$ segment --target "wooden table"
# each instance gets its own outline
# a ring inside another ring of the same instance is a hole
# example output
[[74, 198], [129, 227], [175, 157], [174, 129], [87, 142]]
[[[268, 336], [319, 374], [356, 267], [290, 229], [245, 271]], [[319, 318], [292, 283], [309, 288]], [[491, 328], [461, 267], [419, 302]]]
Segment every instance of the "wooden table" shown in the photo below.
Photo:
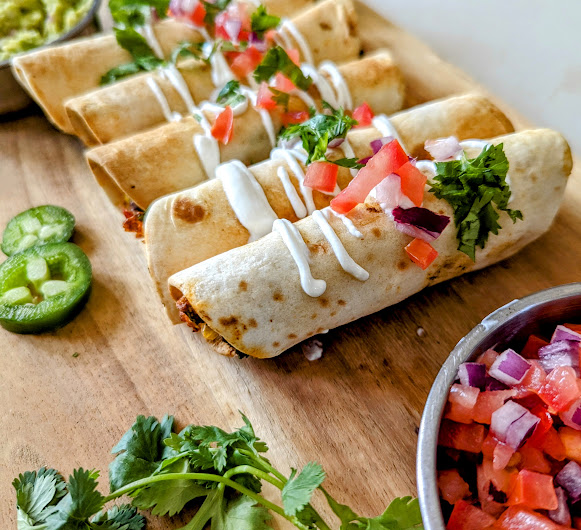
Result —
[[[4, 226], [12, 216], [34, 205], [53, 203], [66, 207], [78, 218], [74, 241], [88, 253], [94, 268], [94, 289], [88, 305], [73, 322], [60, 331], [39, 336], [18, 336], [0, 329], [2, 372], [0, 383], [0, 432], [4, 435], [0, 451], [0, 528], [15, 528], [15, 498], [10, 482], [20, 472], [47, 464], [68, 475], [78, 465], [106, 470], [111, 458], [109, 451], [138, 414], [175, 414], [179, 428], [189, 423], [215, 424], [230, 430], [242, 424], [237, 410], [245, 412], [271, 448], [270, 457], [282, 471], [316, 459], [328, 473], [327, 490], [365, 516], [379, 514], [394, 496], [415, 494], [415, 455], [416, 435], [424, 402], [437, 370], [457, 341], [489, 312], [515, 298], [546, 287], [578, 280], [581, 257], [581, 173], [573, 175], [561, 210], [552, 229], [518, 255], [498, 265], [427, 290], [398, 305], [328, 334], [323, 359], [309, 363], [298, 349], [271, 360], [220, 358], [182, 327], [172, 327], [166, 319], [147, 272], [142, 243], [120, 229], [121, 217], [94, 181], [84, 161], [82, 147], [77, 140], [55, 131], [41, 115], [34, 113], [0, 123], [0, 226]], [[388, 45], [399, 61], [409, 84], [408, 105], [478, 87], [460, 72], [438, 59], [422, 44], [359, 5], [366, 48]], [[180, 522], [151, 518], [150, 529], [178, 528]], [[526, 123], [505, 108], [519, 129]]]

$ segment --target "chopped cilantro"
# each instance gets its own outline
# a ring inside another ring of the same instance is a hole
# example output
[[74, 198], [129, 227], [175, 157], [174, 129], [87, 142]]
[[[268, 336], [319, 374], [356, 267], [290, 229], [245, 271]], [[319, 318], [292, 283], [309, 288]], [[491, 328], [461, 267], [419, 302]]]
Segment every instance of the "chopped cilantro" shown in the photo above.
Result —
[[273, 95], [273, 101], [278, 105], [282, 106], [287, 112], [290, 98], [290, 94], [286, 92], [281, 91], [273, 87], [268, 87], [270, 91]]
[[208, 25], [213, 25], [216, 17], [220, 12], [225, 10], [228, 5], [230, 4], [231, 0], [217, 0], [214, 2], [210, 2], [203, 0], [201, 1], [206, 11], [206, 14], [204, 18], [204, 23]]
[[258, 82], [267, 81], [271, 79], [276, 73], [280, 72], [288, 78], [301, 90], [308, 90], [312, 83], [312, 79], [304, 75], [300, 68], [294, 63], [283, 48], [278, 45], [268, 50], [268, 51], [254, 72], [254, 79]]
[[194, 58], [200, 60], [209, 61], [210, 57], [206, 57], [203, 52], [204, 43], [195, 43], [188, 41], [181, 41], [172, 51], [170, 56], [170, 60], [175, 66], [179, 58], [185, 57], [189, 57]]
[[[110, 466], [109, 475], [111, 494], [106, 498], [97, 489], [98, 471], [75, 470], [67, 483], [53, 468], [23, 473], [13, 482], [17, 500], [17, 530], [144, 530], [145, 520], [136, 509], [151, 510], [152, 515], [169, 516], [180, 514], [191, 500], [202, 499], [201, 506], [184, 528], [191, 530], [203, 530], [209, 527], [225, 530], [271, 530], [270, 522], [273, 511], [301, 530], [332, 530], [310, 503], [317, 489], [323, 493], [331, 509], [341, 521], [341, 529], [358, 530], [401, 530], [422, 529], [417, 500], [411, 501], [409, 497], [394, 500], [382, 515], [371, 519], [358, 516], [353, 510], [337, 502], [322, 486], [326, 474], [319, 464], [311, 462], [298, 473], [294, 468], [288, 478], [273, 467], [264, 454], [268, 448], [257, 436], [248, 418], [242, 415], [244, 425], [231, 433], [214, 426], [189, 425], [179, 433], [172, 432], [174, 418], [167, 416], [160, 421], [155, 418], [140, 416], [111, 452], [118, 454]], [[260, 495], [264, 481], [281, 492], [282, 507]], [[106, 503], [126, 494], [132, 499], [132, 506], [124, 505], [105, 509]]]
[[[300, 138], [303, 146], [308, 155], [307, 164], [318, 160], [327, 161], [326, 152], [330, 141], [339, 138], [345, 138], [347, 132], [358, 122], [346, 115], [341, 107], [339, 110], [332, 109], [329, 105], [325, 105], [327, 109], [331, 111], [331, 114], [314, 114], [314, 110], [311, 110], [312, 117], [308, 120], [302, 123], [292, 125], [281, 131], [279, 138], [283, 140], [290, 140], [294, 138]], [[359, 165], [356, 159], [350, 159], [344, 158], [337, 161], [329, 161], [344, 167], [350, 167], [357, 168]]]
[[277, 27], [280, 23], [280, 17], [268, 14], [264, 6], [260, 5], [251, 17], [251, 30], [259, 39], [263, 39], [266, 32]]
[[216, 100], [218, 104], [225, 106], [229, 105], [234, 106], [244, 101], [247, 98], [240, 92], [240, 82], [232, 80], [225, 85], [219, 93]]
[[521, 212], [507, 207], [511, 194], [510, 188], [506, 181], [509, 163], [503, 150], [503, 143], [495, 146], [487, 146], [475, 159], [467, 159], [464, 154], [460, 160], [436, 163], [437, 172], [430, 190], [437, 198], [446, 200], [454, 209], [454, 218], [457, 229], [458, 249], [474, 260], [476, 247], [484, 248], [491, 232], [496, 235], [501, 228], [498, 222], [500, 210], [506, 212], [513, 222], [523, 218]]

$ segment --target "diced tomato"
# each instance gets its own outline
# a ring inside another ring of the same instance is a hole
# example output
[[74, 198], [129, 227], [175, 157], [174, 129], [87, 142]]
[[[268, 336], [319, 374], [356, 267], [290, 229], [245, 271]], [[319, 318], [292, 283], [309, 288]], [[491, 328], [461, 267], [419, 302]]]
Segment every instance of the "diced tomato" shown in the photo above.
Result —
[[287, 77], [278, 71], [275, 75], [273, 86], [278, 90], [283, 92], [288, 93], [296, 89], [295, 84]]
[[528, 469], [528, 470], [547, 474], [551, 472], [551, 465], [544, 455], [542, 451], [526, 442], [525, 445], [519, 449], [521, 459], [518, 465], [519, 469]]
[[233, 60], [230, 66], [232, 71], [236, 76], [237, 78], [242, 79], [246, 77], [253, 72], [262, 60], [263, 54], [252, 45], [243, 52], [237, 54], [237, 55]]
[[450, 448], [475, 453], [479, 453], [482, 448], [482, 444], [486, 436], [486, 430], [483, 425], [472, 423], [474, 424], [466, 425], [447, 420], [443, 420], [440, 430], [439, 437], [439, 445]]
[[554, 411], [558, 412], [566, 410], [572, 402], [576, 400], [581, 394], [581, 392], [577, 384], [577, 378], [574, 368], [567, 366], [561, 366], [553, 369], [546, 378], [545, 382], [538, 393], [539, 397]]
[[205, 7], [202, 2], [198, 2], [194, 10], [189, 14], [188, 19], [196, 26], [200, 27], [204, 25], [204, 19], [206, 15], [206, 11]]
[[285, 50], [290, 59], [296, 64], [294, 65], [300, 66], [300, 54], [298, 49], [287, 49]]
[[460, 475], [458, 471], [454, 469], [438, 472], [438, 486], [442, 497], [451, 504], [454, 504], [462, 499], [470, 496], [470, 490], [469, 486]]
[[541, 338], [535, 335], [530, 335], [520, 355], [528, 359], [538, 359], [538, 350], [542, 347], [548, 345], [549, 343]]
[[445, 417], [461, 423], [470, 423], [473, 421], [472, 417], [479, 393], [480, 393], [478, 388], [456, 384], [451, 387], [448, 399], [449, 403], [446, 409]]
[[482, 445], [482, 453], [485, 458], [492, 460], [494, 452], [495, 446], [499, 443], [497, 439], [489, 432]]
[[357, 120], [358, 124], [354, 128], [370, 126], [374, 117], [374, 113], [366, 102], [364, 102], [354, 109], [352, 115], [353, 119]]
[[221, 39], [228, 41], [232, 41], [231, 37], [226, 30], [226, 24], [229, 19], [229, 15], [228, 15], [227, 11], [221, 11], [215, 18], [215, 37]]
[[264, 40], [268, 43], [273, 43], [275, 40], [278, 34], [277, 30], [273, 29], [271, 29], [266, 32], [264, 36]]
[[564, 326], [578, 333], [581, 333], [581, 324], [564, 324]]
[[553, 483], [553, 477], [550, 475], [539, 473], [522, 468], [517, 477], [514, 486], [508, 500], [508, 505], [517, 505], [521, 504], [533, 509], [555, 510], [558, 506], [558, 501]]
[[498, 356], [500, 354], [498, 353], [492, 349], [489, 349], [483, 353], [479, 356], [476, 362], [483, 364], [484, 363], [486, 367], [488, 371]]
[[307, 111], [290, 111], [288, 112], [284, 112], [281, 116], [281, 121], [284, 126], [291, 124], [303, 123], [303, 122], [308, 120], [311, 117]]
[[511, 491], [515, 480], [519, 472], [514, 469], [495, 470], [491, 459], [485, 457], [481, 464], [477, 466], [477, 477], [478, 499], [482, 508], [486, 513], [497, 516], [503, 511], [505, 502], [506, 502]]
[[501, 530], [563, 530], [568, 527], [561, 526], [553, 522], [553, 521], [537, 512], [535, 512], [524, 506], [512, 506], [504, 512], [500, 518], [494, 525], [494, 529]]
[[427, 242], [421, 239], [415, 238], [405, 248], [406, 252], [412, 261], [424, 270], [437, 258], [438, 252]]
[[228, 144], [232, 137], [233, 131], [233, 112], [230, 106], [226, 106], [224, 110], [218, 115], [214, 124], [212, 127], [211, 132], [212, 136], [224, 144]]
[[461, 500], [454, 505], [454, 508], [446, 526], [447, 530], [484, 530], [494, 524], [497, 519], [465, 501]]
[[460, 405], [456, 403], [448, 402], [447, 401], [444, 412], [444, 417], [455, 422], [461, 423], [468, 424], [473, 422], [473, 408], [467, 408]]
[[308, 166], [304, 181], [304, 185], [311, 188], [319, 191], [331, 193], [335, 189], [337, 182], [338, 168], [340, 167], [335, 164], [323, 161], [315, 161]]
[[[231, 3], [227, 10], [220, 12], [215, 18], [215, 34], [216, 38], [220, 38], [228, 41], [246, 41], [249, 39], [251, 26], [251, 20], [246, 7], [242, 2]], [[238, 35], [230, 35], [227, 30], [228, 24], [233, 21], [240, 21], [241, 25]]]
[[505, 402], [505, 401], [514, 396], [515, 392], [514, 390], [502, 390], [498, 391], [484, 391], [479, 394], [473, 413], [474, 421], [481, 423], [490, 424], [492, 413], [502, 406]]
[[510, 446], [509, 445], [499, 441], [495, 447], [493, 453], [493, 468], [496, 470], [500, 470], [504, 469], [510, 465], [510, 464], [514, 464], [513, 457], [516, 453], [515, 449]]
[[563, 426], [558, 430], [559, 437], [564, 447], [566, 457], [579, 463], [581, 463], [581, 432], [568, 426]]
[[277, 104], [274, 99], [274, 95], [269, 88], [267, 82], [261, 82], [257, 95], [257, 100], [256, 107], [268, 110], [272, 110], [276, 108]]
[[[530, 445], [536, 446], [553, 459], [560, 461], [564, 460], [567, 456], [567, 452], [564, 444], [559, 434], [554, 427], [551, 426], [540, 441]], [[531, 443], [530, 438], [528, 443]]]
[[402, 191], [416, 206], [420, 207], [423, 201], [425, 185], [427, 181], [427, 177], [409, 161], [393, 172], [401, 177], [401, 185]]
[[531, 367], [526, 373], [523, 379], [519, 384], [515, 385], [518, 397], [523, 397], [532, 392], [539, 394], [546, 380], [546, 372], [538, 362], [534, 360], [530, 361]]
[[331, 201], [331, 206], [333, 210], [339, 213], [347, 213], [360, 203], [364, 202], [369, 192], [387, 176], [408, 162], [408, 156], [402, 148], [397, 140], [393, 141], [383, 146], [367, 163], [364, 168], [359, 171], [357, 175], [341, 193]]
[[541, 406], [537, 406], [530, 409], [531, 413], [540, 418], [541, 421], [538, 423], [532, 435], [527, 442], [527, 445], [541, 449], [542, 447], [545, 436], [551, 428], [553, 424], [553, 420], [552, 416], [548, 410]]

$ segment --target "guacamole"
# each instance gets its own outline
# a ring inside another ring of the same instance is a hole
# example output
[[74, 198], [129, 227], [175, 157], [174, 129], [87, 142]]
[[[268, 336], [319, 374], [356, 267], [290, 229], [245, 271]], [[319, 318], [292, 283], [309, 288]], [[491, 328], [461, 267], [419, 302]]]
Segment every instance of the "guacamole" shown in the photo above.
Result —
[[54, 40], [71, 29], [85, 16], [92, 4], [92, 0], [0, 0], [0, 61], [5, 60], [18, 53], [37, 47]]

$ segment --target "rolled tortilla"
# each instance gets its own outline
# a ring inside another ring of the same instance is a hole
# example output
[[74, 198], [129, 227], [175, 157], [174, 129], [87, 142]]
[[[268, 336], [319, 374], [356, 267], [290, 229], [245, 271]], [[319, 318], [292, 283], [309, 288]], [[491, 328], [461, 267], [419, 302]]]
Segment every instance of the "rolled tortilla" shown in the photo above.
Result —
[[[477, 270], [509, 257], [548, 230], [560, 206], [572, 164], [569, 146], [559, 133], [549, 130], [531, 130], [496, 138], [493, 143], [502, 143], [509, 161], [512, 196], [510, 207], [522, 211], [524, 220], [513, 224], [506, 213], [501, 213], [499, 221], [502, 228], [497, 235], [491, 235], [485, 248], [477, 251], [475, 263], [457, 250], [456, 230], [453, 222], [432, 245], [440, 254], [425, 271], [414, 265], [406, 255], [404, 248], [411, 238], [396, 230], [394, 222], [378, 208], [364, 204], [358, 205], [349, 216], [364, 238], [358, 239], [350, 234], [340, 219], [330, 216], [329, 223], [353, 260], [369, 272], [369, 279], [361, 282], [341, 269], [334, 252], [311, 215], [295, 224], [310, 251], [312, 276], [326, 281], [326, 291], [319, 297], [308, 296], [301, 287], [297, 267], [279, 233], [274, 232], [253, 243], [237, 248], [175, 274], [169, 281], [174, 299], [185, 297], [201, 321], [217, 335], [213, 342], [218, 351], [231, 355], [235, 350], [260, 358], [274, 357], [304, 339], [352, 321], [397, 303], [426, 287], [472, 270]], [[426, 191], [425, 206], [438, 213], [452, 216], [452, 208]]]
[[[250, 233], [242, 226], [228, 202], [220, 180], [212, 180], [195, 187], [161, 198], [152, 204], [145, 217], [144, 230], [149, 269], [161, 298], [172, 321], [179, 324], [179, 316], [167, 288], [167, 280], [173, 274], [187, 267], [247, 243]], [[410, 155], [426, 159], [423, 143], [427, 140], [453, 135], [460, 139], [492, 137], [512, 132], [513, 128], [506, 116], [486, 98], [478, 95], [464, 95], [422, 105], [394, 115], [390, 120], [400, 136]], [[294, 188], [299, 191], [297, 178], [287, 165], [275, 160], [269, 160], [251, 167], [252, 172], [263, 189], [272, 208], [278, 217], [288, 219], [294, 222], [298, 220], [287, 194], [277, 173], [278, 166], [284, 165], [289, 170]], [[369, 142], [383, 135], [371, 126], [370, 128], [352, 130], [347, 137], [357, 157], [362, 158], [372, 154]], [[314, 191], [313, 196], [318, 209], [329, 205], [330, 196]], [[338, 185], [344, 188], [352, 177], [347, 169], [339, 168]], [[338, 152], [335, 156], [342, 157], [344, 153]]]
[[[187, 114], [186, 104], [169, 80], [158, 71], [131, 77], [127, 80], [81, 95], [66, 102], [66, 112], [77, 136], [90, 146], [102, 144], [163, 124], [167, 118], [156, 96], [148, 83], [156, 82], [171, 110], [182, 114]], [[350, 2], [336, 2], [327, 0], [292, 18], [294, 26], [305, 38], [312, 52], [315, 65], [323, 60], [348, 61], [357, 57], [359, 50], [359, 40], [352, 30], [356, 23]], [[212, 82], [210, 67], [203, 63], [194, 63], [193, 67], [184, 66], [180, 70], [195, 102], [207, 101], [216, 89]], [[398, 96], [403, 98], [403, 92], [397, 83], [403, 86], [399, 72], [392, 68], [383, 74], [398, 76], [392, 85], [384, 81], [379, 88], [388, 87], [398, 91]], [[359, 74], [365, 77], [370, 73], [360, 69]], [[392, 110], [401, 108], [401, 104]]]
[[[15, 57], [12, 62], [12, 68], [16, 78], [43, 110], [50, 121], [66, 133], [75, 134], [65, 111], [64, 104], [68, 99], [99, 88], [101, 77], [111, 69], [132, 60], [130, 54], [118, 45], [114, 34], [104, 34], [48, 47]], [[173, 19], [167, 19], [154, 25], [153, 30], [166, 58], [181, 41], [199, 42], [203, 39], [195, 28]], [[263, 0], [262, 2], [271, 13], [287, 16], [311, 4], [313, 0], [294, 0], [290, 2], [283, 0]]]
[[[128, 198], [144, 209], [154, 200], [164, 195], [194, 186], [207, 179], [207, 174], [193, 144], [193, 136], [203, 132], [199, 123], [192, 117], [187, 117], [178, 122], [173, 122], [142, 133], [89, 150], [86, 154], [89, 165], [98, 181], [116, 205], [122, 206]], [[378, 112], [390, 113], [401, 108], [404, 89], [400, 74], [389, 53], [385, 51], [338, 67], [351, 93], [354, 107], [367, 100]], [[220, 144], [221, 160], [240, 159], [245, 165], [261, 161], [268, 157], [272, 145], [258, 112], [250, 107], [245, 113], [235, 118], [233, 138], [228, 145]], [[272, 115], [275, 132], [281, 127], [280, 116], [274, 111]], [[320, 100], [320, 96], [312, 86], [312, 96]], [[361, 76], [362, 67], [367, 69], [368, 76]]]

